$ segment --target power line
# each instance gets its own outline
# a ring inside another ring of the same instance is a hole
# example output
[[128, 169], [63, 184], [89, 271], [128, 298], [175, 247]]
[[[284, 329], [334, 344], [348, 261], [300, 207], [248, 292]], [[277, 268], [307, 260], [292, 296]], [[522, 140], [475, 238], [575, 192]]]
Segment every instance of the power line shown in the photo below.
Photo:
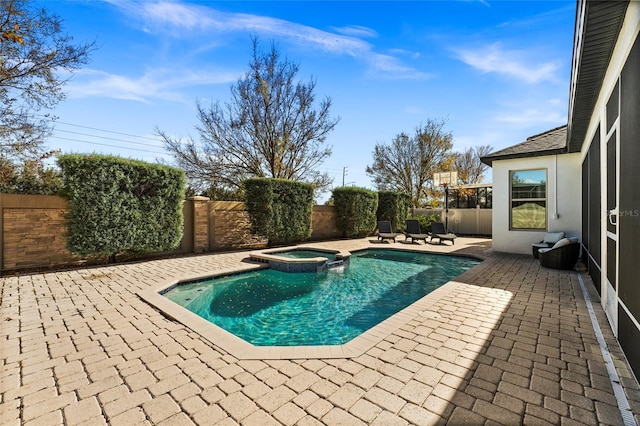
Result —
[[70, 126], [83, 128], [102, 132], [115, 134], [132, 137], [151, 140], [159, 142], [162, 142], [162, 140], [158, 138], [154, 138], [152, 137], [135, 135], [126, 133], [97, 128], [93, 127], [64, 122], [60, 121], [53, 121], [56, 123]]
[[160, 155], [170, 155], [165, 152], [160, 152], [148, 150], [137, 148], [125, 147], [116, 145], [99, 143], [97, 142], [91, 142], [83, 140], [68, 138], [63, 137], [59, 136], [51, 136], [51, 138], [83, 143], [92, 145], [96, 145], [116, 148], [123, 149], [152, 153]]
[[141, 148], [137, 148], [91, 141], [80, 139], [60, 136], [56, 133], [63, 133], [88, 137], [146, 147], [158, 148], [162, 149], [158, 145], [112, 137], [106, 136], [99, 134], [79, 132], [58, 128], [57, 124], [85, 129], [108, 134], [118, 135], [158, 142], [164, 142], [160, 139], [146, 136], [142, 136], [94, 127], [61, 121], [51, 120], [54, 127], [54, 133], [49, 139], [56, 139], [70, 141], [78, 143], [116, 148], [156, 154], [161, 155], [168, 155], [168, 152], [160, 152]]
[[[55, 132], [61, 132], [90, 137], [94, 137], [102, 139], [115, 141], [151, 147], [158, 148], [158, 146], [156, 145], [139, 142], [129, 141], [121, 139], [107, 137], [105, 136], [100, 136], [92, 134], [77, 132], [66, 130], [60, 129], [56, 129]], [[123, 133], [111, 132], [112, 133], [122, 134]], [[149, 139], [151, 138], [146, 138]]]

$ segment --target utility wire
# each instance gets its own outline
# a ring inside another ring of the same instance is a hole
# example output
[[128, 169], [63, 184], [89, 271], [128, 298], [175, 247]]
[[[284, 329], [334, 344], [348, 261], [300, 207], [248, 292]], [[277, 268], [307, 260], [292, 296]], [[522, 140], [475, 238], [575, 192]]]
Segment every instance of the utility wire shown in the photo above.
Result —
[[117, 148], [152, 153], [160, 155], [169, 155], [165, 152], [160, 152], [143, 149], [137, 148], [127, 147], [109, 144], [100, 143], [96, 142], [91, 142], [83, 140], [69, 138], [58, 136], [51, 136], [51, 138], [64, 140], [95, 145]]
[[109, 147], [144, 152], [162, 155], [168, 155], [168, 152], [159, 152], [146, 149], [129, 147], [124, 146], [90, 141], [59, 136], [55, 133], [64, 133], [118, 142], [135, 145], [152, 147], [153, 148], [163, 148], [158, 145], [105, 136], [98, 134], [78, 132], [58, 128], [55, 124], [60, 124], [66, 126], [70, 126], [105, 133], [130, 137], [158, 142], [164, 142], [160, 139], [146, 136], [141, 136], [132, 134], [76, 124], [67, 122], [52, 120], [54, 127], [54, 134], [49, 138], [75, 142], [79, 143]]
[[[77, 132], [66, 130], [60, 129], [56, 129], [55, 132], [61, 132], [73, 134], [78, 135], [98, 138], [102, 139], [115, 141], [139, 145], [147, 146], [157, 148], [159, 147], [156, 145], [146, 143], [130, 141], [114, 138], [85, 133]], [[116, 133], [115, 131], [110, 133]], [[151, 139], [150, 137], [146, 139]]]
[[158, 138], [155, 138], [147, 136], [142, 136], [125, 133], [114, 131], [103, 129], [87, 126], [70, 123], [61, 121], [53, 120], [54, 123], [66, 125], [76, 127], [103, 132], [109, 133], [138, 138], [145, 139], [162, 142], [162, 140]]

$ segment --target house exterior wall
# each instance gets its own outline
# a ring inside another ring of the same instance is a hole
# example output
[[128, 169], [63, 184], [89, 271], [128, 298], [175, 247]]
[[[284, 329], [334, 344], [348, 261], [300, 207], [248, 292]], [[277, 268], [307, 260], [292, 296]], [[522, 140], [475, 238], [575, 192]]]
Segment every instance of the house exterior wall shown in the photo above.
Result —
[[[589, 235], [589, 243], [585, 249], [593, 266], [589, 270], [601, 296], [601, 301], [613, 330], [619, 341], [636, 376], [640, 378], [640, 288], [637, 277], [637, 264], [640, 247], [640, 174], [638, 167], [640, 160], [640, 60], [640, 3], [632, 1], [628, 6], [625, 17], [594, 108], [591, 113], [588, 131], [582, 144], [581, 161], [585, 164], [592, 162], [594, 152], [600, 153], [599, 158], [599, 175], [594, 174], [601, 189], [598, 200], [591, 200], [584, 215], [600, 221], [599, 235]], [[616, 226], [610, 224], [607, 211], [617, 207]], [[618, 102], [619, 114], [611, 114]], [[598, 251], [597, 256], [590, 255], [594, 248]], [[592, 206], [601, 205], [599, 211]], [[592, 164], [589, 170], [598, 166]], [[597, 237], [599, 244], [593, 244]]]
[[[494, 160], [492, 165], [493, 195], [493, 216], [492, 220], [493, 250], [500, 252], [527, 254], [531, 253], [532, 244], [543, 239], [545, 232], [555, 232], [562, 231], [569, 236], [581, 237], [581, 203], [580, 192], [582, 176], [581, 169], [580, 154], [576, 153], [503, 160]], [[525, 170], [532, 169], [547, 169], [547, 230], [510, 230], [510, 171]]]

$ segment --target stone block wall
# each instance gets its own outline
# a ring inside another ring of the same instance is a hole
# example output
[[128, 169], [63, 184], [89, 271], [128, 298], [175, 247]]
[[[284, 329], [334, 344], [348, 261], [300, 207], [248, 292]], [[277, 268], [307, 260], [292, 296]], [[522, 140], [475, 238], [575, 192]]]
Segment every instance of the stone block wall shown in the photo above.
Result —
[[241, 202], [209, 201], [209, 227], [211, 231], [209, 241], [211, 250], [261, 248], [266, 247], [268, 241], [266, 238], [252, 233], [249, 215], [246, 209], [245, 203]]
[[46, 267], [79, 263], [83, 260], [74, 256], [69, 252], [66, 246], [66, 235], [65, 215], [68, 209], [66, 200], [53, 196], [35, 196], [4, 194], [0, 194], [0, 205], [2, 237], [2, 269], [7, 270]]
[[[0, 271], [8, 271], [33, 268], [42, 268], [89, 263], [88, 259], [73, 256], [66, 248], [66, 232], [65, 215], [68, 210], [68, 203], [66, 199], [54, 196], [0, 194], [0, 230], [3, 234], [0, 239]], [[181, 244], [173, 251], [161, 255], [211, 252], [221, 250], [229, 250], [263, 248], [267, 246], [266, 238], [252, 233], [250, 219], [244, 203], [212, 201], [205, 197], [192, 197], [184, 202], [184, 232]], [[326, 240], [340, 237], [334, 223], [335, 214], [333, 206], [314, 206], [312, 220], [313, 230], [311, 240]]]
[[325, 240], [343, 237], [336, 227], [335, 222], [335, 208], [332, 206], [318, 205], [313, 207], [312, 220], [312, 231], [311, 240]]

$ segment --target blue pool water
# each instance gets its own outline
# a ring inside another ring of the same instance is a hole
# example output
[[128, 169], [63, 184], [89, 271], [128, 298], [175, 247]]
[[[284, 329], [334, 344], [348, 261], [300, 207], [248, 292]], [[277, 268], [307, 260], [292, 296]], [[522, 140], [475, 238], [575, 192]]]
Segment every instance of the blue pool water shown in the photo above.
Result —
[[353, 253], [350, 266], [316, 273], [289, 273], [268, 269], [180, 285], [166, 292], [164, 296], [200, 316], [250, 343], [259, 346], [337, 345], [345, 343], [411, 304], [480, 262], [470, 258], [388, 250], [367, 250]]

